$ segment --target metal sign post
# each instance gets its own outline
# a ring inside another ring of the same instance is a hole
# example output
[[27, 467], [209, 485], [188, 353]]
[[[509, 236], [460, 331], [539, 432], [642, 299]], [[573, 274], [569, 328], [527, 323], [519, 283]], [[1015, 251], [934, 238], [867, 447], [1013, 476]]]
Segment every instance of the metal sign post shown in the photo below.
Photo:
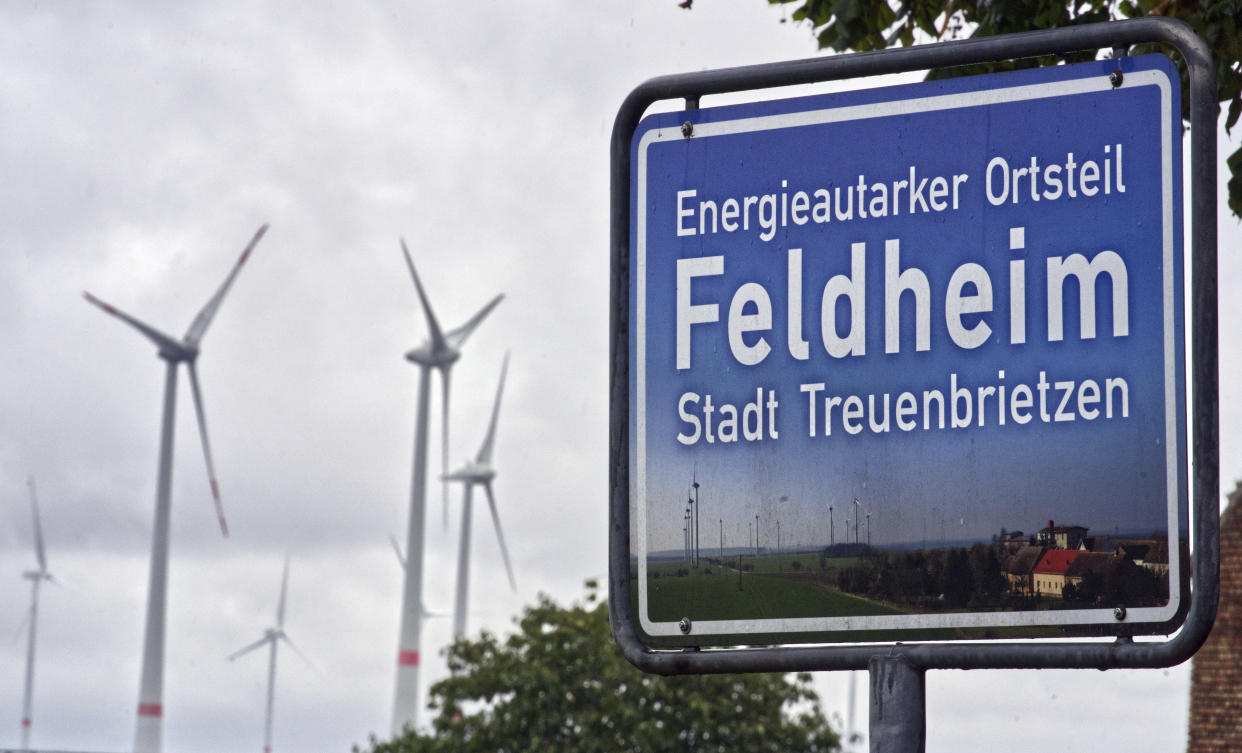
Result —
[[[610, 608], [614, 635], [630, 662], [659, 674], [870, 668], [873, 750], [922, 750], [924, 671], [932, 668], [1159, 667], [1186, 660], [1205, 639], [1215, 613], [1218, 565], [1215, 80], [1207, 46], [1183, 23], [1155, 18], [651, 79], [633, 91], [617, 114], [612, 141], [612, 300]], [[1180, 77], [1167, 58], [1148, 56], [815, 97], [700, 110], [704, 95], [1145, 43], [1166, 43], [1180, 55], [1190, 76], [1190, 359], [1183, 342]], [[1112, 635], [1116, 641], [978, 643], [970, 639], [1034, 637]], [[720, 520], [717, 552], [698, 548], [699, 514]], [[651, 103], [685, 99], [685, 111], [643, 117]], [[1087, 519], [1079, 521], [1038, 517], [1055, 503]], [[1008, 555], [1027, 561], [1024, 580], [996, 563]], [[833, 508], [846, 513], [844, 541], [836, 536]], [[1174, 633], [1167, 641], [1132, 640], [1134, 635]], [[856, 584], [888, 582], [881, 597]], [[1193, 387], [1187, 448], [1186, 381]], [[994, 533], [1010, 525], [1029, 527], [1026, 534]], [[1181, 555], [1192, 535], [1194, 567]], [[1121, 542], [1104, 554], [1107, 529]]]

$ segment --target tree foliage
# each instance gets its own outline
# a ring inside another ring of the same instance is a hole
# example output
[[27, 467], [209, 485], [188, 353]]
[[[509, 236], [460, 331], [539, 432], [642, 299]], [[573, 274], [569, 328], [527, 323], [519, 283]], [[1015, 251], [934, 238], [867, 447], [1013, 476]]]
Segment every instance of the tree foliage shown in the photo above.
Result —
[[[1148, 16], [1163, 16], [1187, 21], [1211, 48], [1215, 59], [1219, 102], [1226, 104], [1225, 130], [1232, 130], [1242, 112], [1242, 0], [971, 0], [898, 0], [878, 3], [870, 0], [767, 0], [770, 4], [795, 6], [791, 20], [808, 24], [821, 48], [844, 52], [882, 49], [894, 45], [910, 45], [920, 41], [938, 41], [963, 36], [980, 37]], [[1021, 68], [1094, 59], [1095, 53], [1085, 52], [959, 68], [952, 71], [932, 71], [930, 78]], [[1228, 204], [1235, 216], [1242, 217], [1242, 147], [1227, 158], [1230, 174]], [[1136, 54], [1153, 51], [1156, 46], [1146, 45], [1131, 50]]]
[[437, 711], [431, 734], [410, 731], [390, 742], [371, 741], [371, 753], [524, 752], [640, 750], [655, 753], [662, 751], [839, 751], [839, 739], [820, 710], [807, 673], [794, 676], [768, 674], [661, 677], [642, 673], [625, 660], [611, 637], [606, 604], [598, 600], [596, 583], [588, 580], [586, 602], [565, 609], [544, 596], [515, 620], [518, 630], [504, 640], [485, 631], [477, 640], [458, 640], [447, 651], [450, 676], [431, 687], [431, 707]]

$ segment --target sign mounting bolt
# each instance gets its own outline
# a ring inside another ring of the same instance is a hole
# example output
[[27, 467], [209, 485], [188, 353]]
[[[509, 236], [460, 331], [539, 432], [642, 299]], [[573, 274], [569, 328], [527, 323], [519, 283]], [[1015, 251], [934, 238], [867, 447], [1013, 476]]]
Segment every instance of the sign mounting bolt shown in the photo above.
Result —
[[693, 134], [694, 130], [694, 126], [692, 122], [687, 121], [682, 124], [681, 129], [682, 134], [686, 138], [690, 138]]
[[1117, 621], [1123, 621], [1126, 619], [1127, 613], [1126, 607], [1122, 605], [1119, 605], [1114, 608], [1114, 616]]
[[690, 634], [692, 627], [691, 619], [687, 617], [683, 617], [678, 624], [680, 631], [684, 634]]
[[[1113, 88], [1117, 88], [1121, 86], [1124, 80], [1123, 72], [1119, 68], [1109, 73], [1109, 80]], [[684, 132], [684, 125], [683, 130]]]

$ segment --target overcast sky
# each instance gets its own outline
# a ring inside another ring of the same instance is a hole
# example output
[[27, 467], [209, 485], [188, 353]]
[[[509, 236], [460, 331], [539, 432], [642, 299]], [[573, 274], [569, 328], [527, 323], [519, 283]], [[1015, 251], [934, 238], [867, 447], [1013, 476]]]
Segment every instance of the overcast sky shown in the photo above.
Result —
[[[283, 653], [277, 679], [275, 750], [341, 753], [389, 727], [401, 576], [386, 537], [407, 526], [416, 372], [401, 356], [427, 335], [397, 239], [405, 236], [442, 322], [455, 327], [500, 291], [508, 297], [469, 342], [454, 372], [451, 455], [457, 465], [481, 443], [504, 351], [513, 351], [496, 449], [498, 502], [519, 585], [510, 592], [486, 515], [475, 515], [471, 629], [508, 630], [511, 617], [543, 591], [566, 603], [581, 596], [583, 579], [606, 575], [608, 231], [608, 141], [614, 114], [628, 90], [653, 75], [814, 55], [811, 34], [759, 0], [678, 8], [673, 0], [607, 3], [337, 4], [207, 2], [167, 9], [122, 3], [64, 6], [17, 0], [0, 7], [0, 221], [5, 229], [0, 272], [0, 491], [0, 746], [17, 744], [28, 586], [19, 574], [34, 565], [25, 477], [38, 480], [50, 569], [65, 586], [43, 589], [32, 742], [39, 748], [121, 751], [132, 744], [154, 495], [162, 366], [146, 339], [81, 300], [85, 290], [179, 337], [261, 223], [272, 223], [204, 340], [199, 369], [218, 475], [232, 536], [222, 540], [215, 522], [186, 380], [181, 380], [174, 471], [164, 739], [170, 753], [260, 749], [265, 669], [262, 653], [225, 661], [273, 622], [283, 555], [292, 555], [286, 630], [313, 664]], [[1140, 672], [932, 672], [928, 681], [929, 751], [991, 751], [1001, 735], [1011, 750], [1038, 750], [1095, 739], [1133, 750], [1176, 750], [1185, 740], [1188, 668]], [[1227, 489], [1241, 475], [1238, 321], [1238, 223], [1222, 214], [1222, 476]], [[457, 529], [441, 527], [438, 489], [429, 491], [426, 595], [431, 609], [451, 608]], [[449, 620], [437, 619], [423, 633], [424, 687], [445, 673], [437, 650], [449, 641]], [[845, 715], [847, 674], [819, 677], [829, 713]], [[860, 675], [858, 724], [865, 728], [866, 686]]]

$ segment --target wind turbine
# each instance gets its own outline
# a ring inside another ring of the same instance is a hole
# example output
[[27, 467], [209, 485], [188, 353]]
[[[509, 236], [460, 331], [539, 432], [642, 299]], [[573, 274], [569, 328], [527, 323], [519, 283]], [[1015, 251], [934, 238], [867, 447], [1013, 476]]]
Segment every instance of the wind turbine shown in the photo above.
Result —
[[694, 563], [697, 568], [700, 563], [700, 535], [699, 524], [701, 508], [701, 504], [699, 496], [699, 491], [700, 485], [697, 481], [697, 467], [694, 467], [692, 477], [692, 485], [694, 501], [694, 538], [693, 542], [694, 550]]
[[91, 303], [136, 329], [158, 347], [158, 356], [166, 362], [164, 393], [156, 490], [156, 503], [135, 742], [135, 753], [159, 753], [162, 742], [162, 696], [167, 590], [173, 437], [176, 401], [177, 367], [182, 363], [186, 364], [214, 504], [222, 534], [227, 537], [228, 532], [209, 446], [200, 388], [195, 365], [205, 333], [241, 268], [269, 227], [265, 223], [257, 231], [220, 287], [195, 317], [183, 338], [179, 341], [164, 333], [96, 298], [88, 292], [83, 295]]
[[454, 637], [460, 637], [465, 633], [468, 590], [472, 500], [472, 490], [475, 485], [482, 486], [485, 492], [511, 588], [516, 591], [516, 584], [499, 519], [492, 487], [496, 472], [492, 463], [498, 417], [508, 364], [508, 354], [506, 354], [486, 436], [474, 460], [468, 461], [465, 466], [444, 477], [449, 480], [463, 482], [463, 506], [459, 550], [456, 599], [454, 617]]
[[227, 660], [232, 661], [267, 644], [269, 648], [269, 661], [264, 730], [264, 753], [270, 753], [273, 710], [275, 674], [278, 642], [284, 641], [291, 649], [300, 654], [283, 629], [285, 611], [289, 560], [286, 555], [283, 572], [280, 595], [277, 609], [275, 626], [265, 630], [263, 637], [230, 655]]
[[[427, 320], [429, 333], [428, 342], [406, 353], [406, 359], [418, 366], [420, 375], [418, 393], [410, 511], [407, 545], [410, 556], [406, 569], [401, 612], [397, 673], [395, 685], [392, 733], [399, 736], [406, 726], [415, 724], [418, 710], [418, 674], [420, 659], [423, 551], [426, 489], [427, 439], [429, 418], [430, 374], [433, 368], [441, 371], [443, 390], [442, 450], [447, 454], [450, 369], [460, 356], [460, 346], [504, 296], [499, 294], [463, 325], [448, 332], [443, 332], [426, 296], [406, 244], [402, 239], [401, 246]], [[447, 455], [441, 467], [447, 470]], [[447, 495], [444, 509], [447, 517]]]
[[28, 620], [28, 640], [21, 724], [21, 749], [30, 750], [30, 737], [32, 722], [32, 707], [33, 677], [36, 643], [38, 601], [40, 585], [43, 581], [56, 582], [48, 571], [37, 503], [35, 484], [33, 477], [28, 479], [33, 518], [33, 527], [36, 559], [38, 564], [38, 569], [24, 572], [22, 577], [32, 582], [31, 602]]

